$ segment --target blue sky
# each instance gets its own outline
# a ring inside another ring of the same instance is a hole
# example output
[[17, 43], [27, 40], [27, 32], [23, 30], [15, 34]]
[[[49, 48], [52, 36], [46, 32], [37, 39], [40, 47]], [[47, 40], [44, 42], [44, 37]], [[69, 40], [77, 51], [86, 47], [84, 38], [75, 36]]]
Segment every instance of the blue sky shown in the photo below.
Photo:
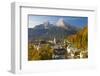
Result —
[[52, 24], [56, 24], [57, 21], [61, 18], [63, 18], [65, 22], [66, 22], [74, 26], [82, 27], [88, 25], [88, 17], [81, 17], [67, 16], [49, 16], [35, 15], [29, 15], [29, 26], [28, 24], [29, 28], [32, 28], [36, 26], [37, 25], [42, 24], [46, 21], [48, 21]]

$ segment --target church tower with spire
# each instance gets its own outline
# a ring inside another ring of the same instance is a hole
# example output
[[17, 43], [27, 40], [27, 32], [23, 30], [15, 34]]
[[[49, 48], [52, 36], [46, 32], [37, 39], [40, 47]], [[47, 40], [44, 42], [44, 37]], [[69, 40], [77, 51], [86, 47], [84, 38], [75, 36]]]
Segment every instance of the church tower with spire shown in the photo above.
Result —
[[56, 38], [54, 36], [54, 40], [53, 41], [55, 45], [56, 43]]

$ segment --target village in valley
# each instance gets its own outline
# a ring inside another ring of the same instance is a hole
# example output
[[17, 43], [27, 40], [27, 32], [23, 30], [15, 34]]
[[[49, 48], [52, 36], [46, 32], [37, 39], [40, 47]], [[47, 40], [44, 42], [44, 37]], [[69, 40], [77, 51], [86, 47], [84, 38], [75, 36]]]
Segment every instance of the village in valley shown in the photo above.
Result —
[[[36, 51], [33, 55], [33, 59], [32, 58], [32, 57], [28, 60], [33, 60], [34, 59], [35, 60], [41, 60], [56, 59], [74, 59], [87, 58], [88, 57], [87, 53], [88, 54], [87, 50], [78, 49], [73, 46], [72, 44], [70, 44], [72, 43], [67, 40], [59, 41], [61, 40], [56, 40], [56, 38], [52, 39], [54, 40], [35, 40], [35, 41], [30, 43], [29, 45], [29, 49], [32, 49], [33, 47], [33, 52]], [[37, 53], [38, 54], [36, 59], [34, 55]], [[32, 55], [32, 52], [31, 53]], [[44, 57], [41, 57], [42, 56]]]

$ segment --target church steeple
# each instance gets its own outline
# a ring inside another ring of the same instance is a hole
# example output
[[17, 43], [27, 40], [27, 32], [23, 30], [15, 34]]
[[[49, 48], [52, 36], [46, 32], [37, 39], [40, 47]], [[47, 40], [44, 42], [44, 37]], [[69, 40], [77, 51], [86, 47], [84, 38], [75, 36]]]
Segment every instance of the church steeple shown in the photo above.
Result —
[[53, 41], [55, 45], [56, 43], [56, 38], [54, 36], [54, 41]]

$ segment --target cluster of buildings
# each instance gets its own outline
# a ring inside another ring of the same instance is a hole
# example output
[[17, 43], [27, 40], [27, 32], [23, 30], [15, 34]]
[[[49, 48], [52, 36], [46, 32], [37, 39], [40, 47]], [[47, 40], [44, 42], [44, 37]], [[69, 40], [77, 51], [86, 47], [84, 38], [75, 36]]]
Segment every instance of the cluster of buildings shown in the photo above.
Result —
[[71, 47], [71, 43], [70, 42], [63, 40], [65, 41], [57, 41], [55, 37], [53, 40], [47, 40], [49, 41], [44, 40], [46, 41], [43, 40], [39, 41], [35, 41], [34, 44], [34, 46], [37, 50], [38, 52], [40, 48], [44, 46], [42, 45], [49, 44], [50, 44], [50, 46], [53, 50], [52, 60], [53, 59], [70, 59], [79, 58], [83, 58], [85, 53], [83, 54], [84, 53], [80, 51], [82, 50], [75, 48]]

